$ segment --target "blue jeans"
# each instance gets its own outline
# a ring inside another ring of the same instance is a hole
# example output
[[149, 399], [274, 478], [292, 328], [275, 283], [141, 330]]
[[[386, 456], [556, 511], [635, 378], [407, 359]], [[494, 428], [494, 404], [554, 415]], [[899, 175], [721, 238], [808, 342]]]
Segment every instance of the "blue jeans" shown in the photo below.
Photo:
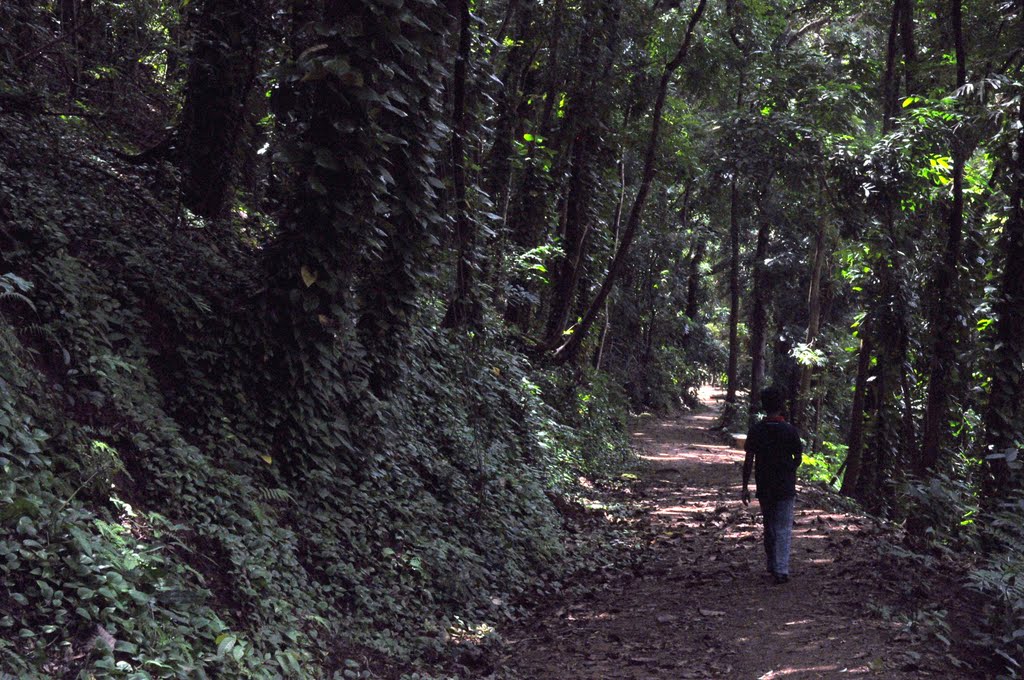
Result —
[[773, 574], [788, 575], [794, 512], [795, 497], [781, 500], [768, 501], [759, 499], [764, 521], [764, 541], [767, 563], [767, 570]]

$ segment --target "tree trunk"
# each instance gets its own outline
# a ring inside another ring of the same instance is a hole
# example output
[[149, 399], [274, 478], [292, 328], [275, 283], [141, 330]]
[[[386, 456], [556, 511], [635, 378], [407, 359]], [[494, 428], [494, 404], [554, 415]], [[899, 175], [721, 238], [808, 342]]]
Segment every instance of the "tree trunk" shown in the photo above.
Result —
[[[544, 107], [532, 140], [528, 142], [526, 156], [531, 159], [524, 170], [521, 185], [517, 195], [516, 207], [511, 211], [514, 217], [510, 226], [513, 242], [521, 251], [535, 247], [538, 243], [547, 195], [553, 191], [549, 181], [539, 169], [539, 160], [535, 158], [536, 138], [540, 136], [549, 136], [549, 128], [559, 84], [559, 63], [563, 33], [563, 0], [556, 0], [553, 6], [551, 41], [549, 47], [550, 58], [545, 64], [547, 79], [545, 86]], [[505, 320], [515, 325], [524, 333], [529, 332], [534, 312], [531, 304], [522, 298], [508, 302], [505, 313]], [[516, 276], [511, 285], [524, 291], [529, 288], [525, 277]]]
[[[912, 410], [904, 409], [902, 435], [894, 426], [896, 419], [894, 400], [900, 399], [894, 394], [898, 390], [902, 392], [905, 406], [909, 404], [909, 393], [906, 383], [906, 367], [908, 343], [907, 308], [897, 274], [902, 271], [902, 256], [896, 231], [894, 197], [886, 195], [882, 204], [884, 231], [879, 238], [878, 249], [884, 256], [877, 265], [880, 284], [877, 316], [871, 325], [878, 347], [877, 364], [871, 391], [874, 401], [869, 443], [851, 441], [851, 456], [854, 442], [860, 450], [860, 468], [854, 494], [870, 510], [878, 512], [886, 507], [886, 496], [891, 496], [891, 485], [887, 485], [890, 473], [906, 461], [905, 451], [914, 451]], [[891, 131], [899, 109], [897, 101], [899, 89], [895, 70], [899, 51], [903, 50], [907, 91], [911, 91], [915, 57], [913, 42], [913, 0], [894, 0], [887, 46], [886, 68], [883, 84], [883, 134]]]
[[758, 234], [753, 266], [753, 284], [750, 334], [751, 356], [751, 381], [748, 420], [752, 426], [759, 407], [760, 393], [763, 385], [765, 372], [766, 327], [770, 292], [765, 264], [770, 236], [771, 222], [767, 219], [763, 219]]
[[[999, 284], [998, 296], [994, 306], [995, 316], [995, 347], [992, 352], [991, 385], [985, 419], [985, 437], [988, 455], [1001, 455], [1021, 439], [1024, 432], [1024, 340], [1024, 152], [1024, 99], [1019, 103], [1016, 151], [1009, 165], [1008, 177], [1014, 178], [1008, 192], [1011, 198], [1011, 212], [1005, 226], [999, 246], [1003, 261], [1003, 270]], [[1010, 470], [1005, 459], [991, 459], [989, 466], [991, 477], [986, 479], [983, 490], [989, 502], [1003, 496], [1011, 485]]]
[[822, 443], [821, 422], [823, 410], [823, 404], [827, 390], [821, 389], [815, 400], [813, 432], [813, 438], [811, 450], [812, 456], [820, 455]]
[[861, 344], [858, 354], [858, 363], [854, 394], [849, 424], [848, 448], [846, 462], [846, 470], [840, 491], [845, 496], [856, 497], [862, 465], [863, 454], [866, 396], [872, 351], [872, 345], [866, 327], [861, 326]]
[[[612, 224], [613, 246], [613, 251], [618, 250], [619, 240], [619, 232], [626, 191], [625, 158], [624, 152], [620, 153], [619, 170], [620, 190]], [[604, 324], [594, 362], [595, 369], [600, 371], [605, 351], [606, 344], [611, 325], [611, 306], [610, 299], [605, 301]]]
[[477, 296], [474, 273], [477, 269], [476, 256], [476, 229], [470, 217], [467, 196], [467, 182], [465, 140], [468, 133], [468, 121], [466, 99], [466, 81], [471, 42], [469, 0], [456, 0], [454, 11], [458, 27], [458, 44], [453, 73], [453, 129], [451, 141], [455, 221], [455, 236], [457, 251], [455, 279], [455, 290], [442, 324], [449, 328], [466, 326], [477, 329], [482, 322], [482, 310]]
[[669, 84], [674, 73], [686, 58], [697, 24], [704, 12], [708, 0], [700, 0], [690, 19], [684, 39], [673, 60], [667, 64], [660, 81], [658, 93], [652, 113], [651, 130], [646, 148], [642, 179], [618, 248], [615, 253], [599, 292], [588, 308], [582, 320], [567, 342], [555, 351], [555, 359], [559, 362], [567, 362], [575, 359], [590, 329], [600, 312], [614, 284], [615, 280], [624, 266], [627, 254], [638, 229], [646, 200], [656, 170], [655, 164], [663, 111]]
[[[546, 65], [549, 76], [544, 99], [544, 107], [540, 123], [539, 130], [544, 131], [548, 129], [554, 109], [554, 104], [557, 97], [559, 81], [559, 62], [563, 29], [563, 10], [564, 0], [555, 0], [552, 36], [552, 41], [550, 49], [550, 59]], [[534, 143], [532, 141], [530, 147], [532, 153]]]
[[891, 130], [893, 122], [899, 110], [897, 102], [898, 96], [898, 85], [896, 75], [896, 59], [898, 52], [898, 40], [902, 4], [902, 0], [894, 0], [891, 22], [887, 40], [886, 65], [882, 86], [883, 102], [883, 133]]
[[68, 66], [70, 78], [68, 96], [68, 103], [73, 105], [78, 96], [78, 90], [81, 80], [83, 61], [83, 41], [81, 33], [83, 25], [89, 18], [80, 16], [82, 8], [79, 0], [60, 0], [58, 7], [58, 13], [61, 29], [64, 38], [71, 49], [68, 58], [71, 62]]
[[723, 414], [723, 422], [730, 416], [730, 412], [735, 406], [738, 384], [738, 369], [739, 347], [738, 330], [740, 295], [739, 273], [740, 267], [740, 232], [738, 211], [739, 207], [739, 196], [738, 181], [734, 174], [731, 184], [730, 195], [730, 241], [729, 298], [730, 302], [729, 313], [729, 352], [727, 368], [727, 390], [725, 400], [725, 410]]
[[[960, 338], [960, 325], [959, 275], [964, 208], [963, 187], [965, 152], [961, 133], [958, 125], [951, 131], [953, 167], [952, 202], [948, 219], [946, 245], [942, 260], [935, 274], [935, 295], [931, 317], [933, 331], [927, 400], [921, 449], [916, 468], [917, 475], [924, 476], [939, 463], [942, 448], [946, 442], [949, 398], [952, 391], [956, 362], [956, 348]], [[966, 82], [966, 69], [962, 30], [962, 0], [952, 0], [951, 16], [957, 63], [957, 87], [962, 87]]]
[[893, 0], [893, 10], [888, 37], [886, 66], [883, 84], [883, 133], [892, 130], [892, 123], [900, 110], [898, 78], [896, 74], [897, 55], [902, 51], [904, 67], [903, 75], [906, 95], [912, 95], [916, 87], [916, 50], [914, 40], [914, 9], [913, 0]]
[[195, 21], [194, 47], [190, 58], [184, 105], [177, 130], [178, 150], [182, 174], [182, 199], [185, 205], [196, 214], [213, 219], [222, 218], [230, 207], [236, 172], [238, 149], [245, 120], [246, 102], [254, 84], [264, 40], [261, 24], [267, 19], [263, 0], [204, 0]]
[[521, 86], [523, 75], [532, 57], [526, 47], [526, 39], [530, 32], [532, 4], [520, 10], [518, 0], [513, 0], [509, 5], [509, 21], [515, 15], [516, 25], [503, 74], [495, 99], [496, 119], [493, 134], [493, 143], [488, 153], [482, 180], [483, 185], [492, 202], [493, 212], [500, 216], [500, 223], [495, 228], [497, 235], [490, 240], [487, 256], [484, 260], [485, 272], [482, 276], [492, 287], [492, 303], [497, 307], [501, 301], [501, 295], [505, 282], [500, 280], [508, 250], [508, 217], [512, 188], [514, 144], [516, 135], [517, 109], [522, 101]]
[[588, 135], [584, 135], [574, 143], [573, 162], [566, 201], [566, 217], [562, 236], [563, 256], [555, 267], [554, 286], [544, 340], [546, 346], [554, 347], [560, 341], [574, 301], [582, 269], [583, 259], [586, 251], [585, 244], [589, 231], [588, 210], [589, 186], [587, 182], [590, 140]]
[[916, 50], [914, 40], [914, 0], [897, 0], [900, 4], [900, 34], [904, 59], [904, 78], [907, 96], [915, 94], [916, 84]]
[[[821, 315], [821, 281], [825, 258], [826, 244], [826, 222], [821, 220], [815, 239], [811, 276], [808, 293], [808, 324], [806, 336], [806, 343], [813, 347], [820, 329]], [[815, 367], [811, 365], [801, 365], [799, 384], [794, 400], [793, 422], [798, 428], [803, 425], [811, 382]]]
[[916, 458], [917, 445], [911, 402], [908, 355], [910, 310], [905, 298], [907, 285], [899, 276], [905, 270], [903, 254], [896, 229], [896, 211], [891, 198], [884, 207], [884, 232], [881, 236], [880, 248], [884, 255], [877, 267], [880, 287], [876, 299], [876, 311], [872, 328], [877, 349], [877, 364], [874, 383], [876, 400], [870, 438], [866, 448], [874, 462], [867, 485], [862, 484], [863, 500], [873, 512], [888, 511], [892, 506], [893, 493], [892, 476], [908, 469]]
[[889, 355], [884, 343], [880, 343], [878, 352], [875, 357], [876, 363], [872, 372], [871, 381], [867, 394], [866, 410], [869, 414], [864, 444], [861, 448], [861, 464], [855, 493], [855, 497], [872, 513], [878, 513], [882, 507], [881, 488], [884, 483], [890, 444], [889, 429], [890, 377]]
[[[729, 269], [729, 354], [727, 363], [725, 404], [722, 414], [720, 426], [727, 426], [732, 418], [736, 415], [735, 406], [738, 389], [738, 376], [739, 342], [738, 332], [740, 297], [740, 242], [738, 164], [734, 158], [730, 188], [730, 221], [729, 242], [730, 246]], [[746, 77], [746, 68], [750, 47], [744, 44], [738, 36], [734, 2], [730, 0], [727, 3], [727, 11], [731, 19], [730, 37], [743, 56], [743, 64], [740, 69], [735, 104], [738, 113], [742, 108]]]
[[687, 291], [685, 311], [686, 316], [693, 321], [699, 313], [699, 302], [701, 273], [700, 268], [706, 253], [707, 246], [703, 238], [696, 236], [688, 268]]
[[[653, 291], [652, 284], [655, 272], [651, 269], [648, 284], [646, 287], [649, 298], [648, 313], [648, 322], [644, 331], [644, 348], [642, 365], [643, 365], [645, 373], [649, 373], [654, 358], [653, 353], [654, 341], [658, 319], [657, 316], [657, 298]], [[652, 257], [652, 268], [654, 262]]]

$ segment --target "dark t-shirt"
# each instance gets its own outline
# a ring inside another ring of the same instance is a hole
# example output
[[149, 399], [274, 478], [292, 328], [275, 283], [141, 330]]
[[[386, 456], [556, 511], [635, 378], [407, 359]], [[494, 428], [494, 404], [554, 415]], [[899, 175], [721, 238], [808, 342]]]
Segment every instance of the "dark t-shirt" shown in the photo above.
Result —
[[745, 445], [745, 451], [754, 453], [754, 473], [758, 499], [762, 501], [771, 501], [787, 499], [795, 496], [796, 470], [801, 461], [802, 451], [802, 443], [796, 428], [780, 418], [763, 420], [753, 426], [748, 433]]

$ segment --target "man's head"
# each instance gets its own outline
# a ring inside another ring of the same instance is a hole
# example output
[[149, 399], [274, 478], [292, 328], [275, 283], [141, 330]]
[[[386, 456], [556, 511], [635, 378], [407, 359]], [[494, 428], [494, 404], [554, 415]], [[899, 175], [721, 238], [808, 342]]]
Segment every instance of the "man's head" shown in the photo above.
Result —
[[769, 415], [777, 415], [783, 412], [785, 405], [785, 396], [782, 390], [775, 386], [768, 386], [761, 391], [761, 401], [764, 411]]

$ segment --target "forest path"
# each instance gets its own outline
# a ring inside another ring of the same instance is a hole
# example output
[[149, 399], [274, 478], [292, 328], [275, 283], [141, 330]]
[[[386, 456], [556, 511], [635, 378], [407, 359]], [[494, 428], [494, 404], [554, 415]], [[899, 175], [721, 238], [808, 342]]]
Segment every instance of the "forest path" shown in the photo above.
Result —
[[894, 599], [880, 576], [876, 545], [881, 531], [870, 519], [828, 509], [825, 493], [802, 487], [798, 493], [790, 583], [776, 586], [765, 572], [758, 502], [743, 506], [740, 500], [742, 453], [725, 445], [708, 429], [719, 415], [709, 387], [700, 393], [705, 407], [677, 419], [645, 421], [632, 435], [649, 464], [643, 472], [640, 493], [651, 506], [656, 536], [649, 560], [638, 576], [580, 602], [572, 602], [535, 622], [529, 632], [512, 643], [507, 659], [521, 678], [579, 679], [714, 678], [737, 679], [970, 677], [952, 669], [930, 651], [937, 646], [880, 614]]

